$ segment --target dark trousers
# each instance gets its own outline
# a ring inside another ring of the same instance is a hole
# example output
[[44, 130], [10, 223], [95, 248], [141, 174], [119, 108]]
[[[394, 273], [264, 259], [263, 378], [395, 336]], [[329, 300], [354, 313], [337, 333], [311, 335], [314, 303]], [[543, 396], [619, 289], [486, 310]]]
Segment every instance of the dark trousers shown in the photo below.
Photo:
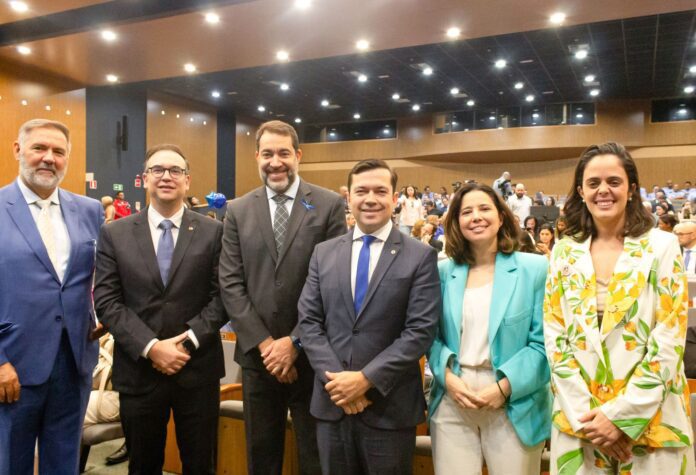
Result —
[[296, 367], [298, 371], [298, 380], [291, 384], [281, 384], [268, 371], [244, 367], [242, 373], [245, 429], [247, 445], [248, 473], [252, 475], [279, 475], [282, 471], [285, 434], [288, 408], [291, 413], [298, 452], [300, 473], [304, 475], [315, 475], [321, 473], [316, 442], [316, 426], [314, 418], [309, 414], [309, 406], [313, 384], [314, 374], [306, 361], [298, 360]]
[[0, 403], [0, 475], [33, 475], [35, 449], [37, 438], [39, 446], [39, 473], [50, 475], [73, 475], [77, 473], [82, 425], [91, 387], [91, 378], [80, 378], [77, 370], [67, 334], [63, 332], [59, 348], [50, 377], [44, 384], [32, 386], [22, 386], [19, 401], [12, 403]]
[[164, 459], [167, 425], [172, 410], [176, 427], [176, 437], [183, 467], [183, 474], [214, 474], [216, 465], [217, 436], [219, 408], [219, 384], [215, 383], [192, 388], [182, 388], [169, 378], [147, 393], [137, 395], [119, 394], [121, 419], [126, 439], [126, 443], [129, 455], [129, 475], [161, 475]]
[[401, 430], [389, 430], [373, 428], [365, 424], [359, 416], [346, 416], [337, 422], [323, 421], [317, 421], [317, 434], [323, 475], [407, 475], [412, 473], [416, 431], [415, 427]]

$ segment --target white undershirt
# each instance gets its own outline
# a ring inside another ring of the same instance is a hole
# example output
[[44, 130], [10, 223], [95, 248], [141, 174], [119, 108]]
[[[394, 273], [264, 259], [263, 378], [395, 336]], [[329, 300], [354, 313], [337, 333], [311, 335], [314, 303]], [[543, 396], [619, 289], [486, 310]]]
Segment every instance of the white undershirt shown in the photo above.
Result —
[[[391, 232], [392, 228], [391, 219], [387, 224], [375, 232], [370, 234], [376, 238], [370, 245], [370, 258], [368, 270], [368, 282], [369, 282], [375, 269], [385, 243]], [[359, 255], [363, 245], [362, 237], [366, 234], [361, 231], [356, 224], [353, 233], [353, 239], [351, 261], [351, 286], [353, 297], [355, 296], [355, 284]]]
[[490, 368], [490, 351], [488, 339], [490, 306], [492, 297], [493, 281], [483, 286], [474, 288], [467, 288], [464, 293], [462, 311], [461, 339], [459, 355], [459, 362], [461, 366], [472, 367], [483, 367]]

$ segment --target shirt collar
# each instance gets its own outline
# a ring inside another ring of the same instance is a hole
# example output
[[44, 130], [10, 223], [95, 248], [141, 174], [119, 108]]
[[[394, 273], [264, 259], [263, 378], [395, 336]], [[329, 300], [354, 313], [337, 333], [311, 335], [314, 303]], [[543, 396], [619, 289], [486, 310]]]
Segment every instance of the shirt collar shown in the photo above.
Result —
[[176, 228], [180, 228], [184, 212], [184, 206], [182, 205], [180, 209], [172, 216], [168, 218], [163, 217], [154, 207], [150, 206], [148, 209], [148, 220], [150, 224], [156, 228], [158, 228], [161, 222], [166, 219], [170, 220]]
[[[299, 189], [300, 179], [299, 175], [296, 175], [294, 181], [290, 187], [282, 194], [289, 197], [291, 200], [295, 200], [297, 194]], [[278, 194], [273, 190], [270, 187], [266, 186], [267, 198], [270, 200]]]
[[[382, 242], [386, 242], [392, 230], [393, 225], [391, 219], [384, 226], [375, 232], [371, 233], [370, 234]], [[361, 230], [357, 224], [355, 225], [353, 232], [353, 241], [358, 240], [362, 238], [366, 234]]]
[[[18, 185], [23, 196], [28, 205], [33, 204], [42, 199], [40, 196], [39, 196], [26, 185], [20, 177], [18, 177], [17, 180]], [[56, 187], [53, 192], [48, 198], [52, 204], [60, 205], [59, 197], [58, 188]]]

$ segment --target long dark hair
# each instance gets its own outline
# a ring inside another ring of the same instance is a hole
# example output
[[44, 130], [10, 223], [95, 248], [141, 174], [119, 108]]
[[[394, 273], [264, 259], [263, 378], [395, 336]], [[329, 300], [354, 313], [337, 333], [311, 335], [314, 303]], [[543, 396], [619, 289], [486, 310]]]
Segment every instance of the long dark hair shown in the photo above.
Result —
[[575, 170], [573, 183], [564, 207], [564, 211], [568, 225], [565, 235], [571, 237], [579, 243], [591, 237], [596, 237], [597, 231], [592, 216], [586, 206], [578, 190], [582, 188], [584, 171], [588, 163], [598, 155], [612, 155], [618, 158], [628, 178], [629, 192], [629, 199], [626, 206], [626, 220], [624, 236], [638, 237], [649, 231], [654, 225], [652, 217], [643, 206], [640, 194], [640, 187], [637, 167], [629, 152], [620, 144], [612, 142], [592, 146], [584, 150], [581, 155]]
[[497, 194], [487, 185], [475, 183], [467, 183], [457, 190], [450, 203], [445, 221], [445, 253], [458, 264], [475, 264], [474, 256], [468, 241], [464, 237], [459, 225], [459, 218], [463, 197], [468, 193], [474, 191], [480, 191], [485, 193], [489, 196], [501, 217], [501, 226], [497, 233], [498, 251], [509, 255], [517, 249], [519, 228], [515, 221], [513, 213]]

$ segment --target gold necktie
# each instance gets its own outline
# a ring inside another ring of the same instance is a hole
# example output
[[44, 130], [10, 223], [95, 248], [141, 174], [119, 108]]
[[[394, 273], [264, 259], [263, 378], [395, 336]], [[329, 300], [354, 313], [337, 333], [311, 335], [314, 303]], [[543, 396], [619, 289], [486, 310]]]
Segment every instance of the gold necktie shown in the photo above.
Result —
[[58, 271], [57, 259], [53, 229], [50, 213], [50, 208], [52, 204], [50, 200], [37, 200], [36, 203], [41, 209], [37, 222], [38, 229], [48, 254], [50, 260], [55, 270]]

